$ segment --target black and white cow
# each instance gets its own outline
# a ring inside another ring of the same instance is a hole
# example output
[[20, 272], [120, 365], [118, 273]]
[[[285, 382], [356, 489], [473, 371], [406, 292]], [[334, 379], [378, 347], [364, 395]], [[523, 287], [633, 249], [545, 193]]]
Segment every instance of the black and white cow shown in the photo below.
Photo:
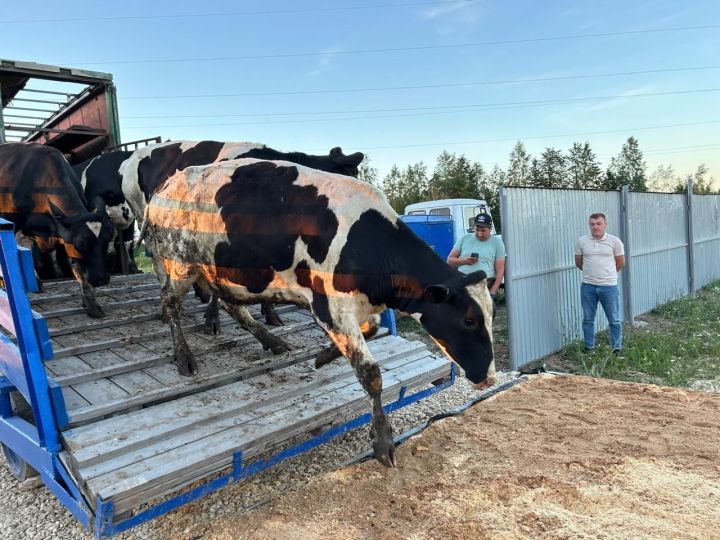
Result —
[[414, 315], [446, 353], [463, 368], [468, 379], [484, 387], [492, 383], [495, 377], [492, 343], [492, 303], [483, 271], [465, 275], [450, 267], [400, 220], [380, 191], [362, 181], [281, 161], [242, 159], [187, 169], [169, 178], [155, 193], [147, 206], [147, 233], [152, 246], [155, 267], [162, 285], [163, 306], [172, 330], [178, 371], [185, 375], [197, 373], [197, 363], [184, 338], [179, 321], [183, 298], [195, 281], [214, 291], [231, 315], [265, 345], [272, 347], [276, 338], [250, 316], [245, 304], [268, 300], [307, 306], [342, 354], [348, 358], [373, 403], [374, 455], [387, 466], [395, 464], [392, 431], [381, 404], [382, 379], [380, 370], [363, 339], [363, 324], [388, 307]]
[[0, 216], [14, 223], [18, 232], [34, 241], [41, 251], [48, 252], [62, 245], [70, 258], [72, 271], [81, 286], [83, 301], [87, 314], [92, 317], [101, 317], [104, 313], [95, 300], [93, 287], [108, 284], [109, 278], [105, 264], [105, 254], [113, 233], [112, 223], [106, 213], [103, 200], [93, 201], [95, 211], [90, 213], [79, 182], [71, 167], [57, 149], [37, 144], [10, 143], [0, 145]]
[[121, 242], [128, 254], [128, 268], [131, 273], [139, 273], [137, 266], [134, 260], [133, 248], [135, 228], [134, 224], [135, 216], [127, 202], [122, 190], [122, 178], [120, 174], [121, 164], [131, 156], [133, 152], [119, 150], [101, 154], [72, 167], [80, 180], [86, 199], [90, 201], [102, 200], [105, 204], [108, 215], [119, 232], [117, 239], [110, 247], [109, 259], [117, 270], [119, 266]]
[[[251, 157], [260, 159], [289, 161], [316, 169], [354, 177], [358, 177], [358, 167], [365, 156], [360, 152], [345, 156], [340, 147], [332, 148], [327, 156], [312, 155], [299, 152], [281, 152], [258, 143], [248, 142], [221, 142], [209, 141], [171, 141], [141, 148], [137, 150], [121, 165], [122, 187], [126, 198], [132, 207], [141, 226], [146, 204], [155, 191], [172, 175], [190, 166], [203, 165], [245, 157]], [[219, 318], [216, 299], [212, 298], [205, 316], [205, 331], [210, 334], [219, 333]], [[273, 307], [272, 302], [263, 302], [261, 309], [268, 324], [278, 326], [282, 324]], [[196, 287], [196, 295], [202, 298], [202, 294]], [[273, 350], [279, 353], [282, 347], [276, 346]]]

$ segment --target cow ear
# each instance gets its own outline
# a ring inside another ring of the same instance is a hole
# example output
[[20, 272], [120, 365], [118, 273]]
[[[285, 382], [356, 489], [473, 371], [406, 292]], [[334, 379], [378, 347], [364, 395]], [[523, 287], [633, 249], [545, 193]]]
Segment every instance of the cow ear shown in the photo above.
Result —
[[355, 153], [350, 155], [346, 157], [352, 165], [357, 166], [364, 160], [365, 155], [361, 152], [357, 152]]
[[444, 301], [449, 297], [450, 293], [450, 289], [444, 285], [431, 285], [426, 287], [423, 293], [424, 298], [431, 303], [440, 303]]
[[332, 160], [342, 157], [343, 155], [341, 147], [335, 147], [330, 150], [329, 155]]
[[487, 278], [485, 271], [479, 270], [466, 275], [462, 282], [464, 286], [476, 284]]

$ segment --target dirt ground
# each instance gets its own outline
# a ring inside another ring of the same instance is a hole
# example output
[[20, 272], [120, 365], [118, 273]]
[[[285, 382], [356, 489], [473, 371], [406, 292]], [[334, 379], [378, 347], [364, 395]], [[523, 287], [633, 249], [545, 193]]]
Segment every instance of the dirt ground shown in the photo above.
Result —
[[302, 490], [286, 493], [266, 507], [206, 524], [202, 539], [382, 539], [627, 538], [720, 539], [720, 395], [708, 393], [571, 376], [541, 375], [477, 405], [459, 416], [441, 420], [397, 449], [398, 467], [387, 470], [373, 460], [318, 477]]

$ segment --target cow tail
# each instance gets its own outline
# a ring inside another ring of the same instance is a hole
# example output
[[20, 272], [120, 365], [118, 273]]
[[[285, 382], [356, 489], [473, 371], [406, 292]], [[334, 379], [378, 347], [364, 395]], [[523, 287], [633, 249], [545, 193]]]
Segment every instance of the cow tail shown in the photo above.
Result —
[[149, 205], [146, 205], [144, 210], [143, 219], [143, 223], [140, 230], [138, 240], [138, 244], [142, 242], [147, 232], [148, 225]]

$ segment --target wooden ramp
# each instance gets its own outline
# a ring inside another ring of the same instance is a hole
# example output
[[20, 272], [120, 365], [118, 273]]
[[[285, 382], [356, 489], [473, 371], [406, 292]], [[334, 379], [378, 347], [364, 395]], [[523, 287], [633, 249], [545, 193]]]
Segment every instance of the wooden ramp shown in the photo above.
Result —
[[[88, 319], [81, 310], [78, 286], [71, 282], [46, 283], [45, 292], [31, 295], [32, 307], [46, 318], [55, 356], [45, 364], [48, 373], [62, 388], [70, 426], [62, 433], [63, 447], [61, 458], [92, 508], [97, 500], [114, 503], [115, 515], [125, 515], [147, 503], [231, 467], [240, 450], [244, 462], [276, 450], [289, 442], [370, 411], [369, 401], [344, 357], [316, 371], [314, 357], [330, 343], [307, 311], [288, 305], [277, 310], [286, 325], [270, 329], [297, 348], [292, 352], [277, 356], [262, 351], [261, 345], [225, 314], [220, 336], [207, 336], [202, 331], [204, 306], [190, 294], [185, 303], [184, 326], [188, 343], [198, 358], [199, 376], [180, 377], [172, 360], [172, 341], [168, 326], [159, 319], [159, 285], [153, 275], [115, 276], [111, 285], [99, 290], [98, 299], [108, 314], [103, 320]], [[450, 362], [429, 352], [424, 344], [391, 335], [385, 329], [368, 345], [383, 369], [385, 402], [395, 401], [400, 394], [451, 376]]]

